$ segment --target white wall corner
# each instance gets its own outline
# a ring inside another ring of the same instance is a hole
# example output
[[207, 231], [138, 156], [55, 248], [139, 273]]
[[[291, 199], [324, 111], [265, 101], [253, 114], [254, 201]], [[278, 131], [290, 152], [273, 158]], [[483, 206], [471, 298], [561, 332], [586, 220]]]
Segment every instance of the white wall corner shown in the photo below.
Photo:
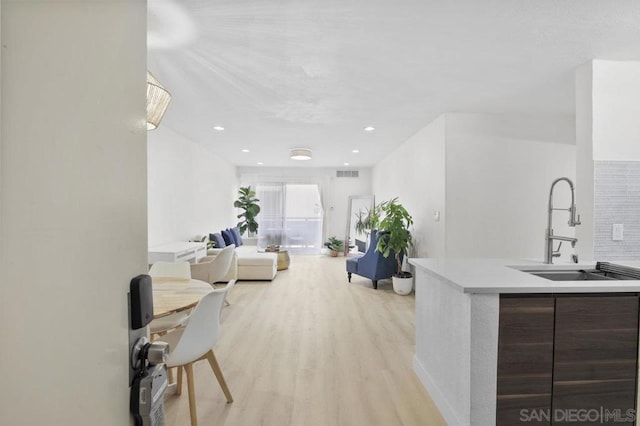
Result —
[[594, 247], [593, 237], [594, 229], [594, 185], [593, 128], [593, 61], [589, 61], [577, 68], [575, 77], [576, 133], [576, 202], [582, 224], [576, 227], [576, 236], [578, 240], [576, 251], [580, 260], [588, 261], [593, 259]]

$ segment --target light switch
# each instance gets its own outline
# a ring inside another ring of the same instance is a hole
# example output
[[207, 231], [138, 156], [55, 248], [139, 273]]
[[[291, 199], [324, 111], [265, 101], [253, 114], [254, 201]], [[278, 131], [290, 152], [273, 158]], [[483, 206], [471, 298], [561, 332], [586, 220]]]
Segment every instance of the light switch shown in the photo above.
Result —
[[435, 222], [439, 222], [440, 220], [440, 211], [434, 211], [434, 213], [433, 217]]
[[612, 236], [612, 240], [615, 241], [619, 241], [623, 240], [623, 224], [613, 224]]

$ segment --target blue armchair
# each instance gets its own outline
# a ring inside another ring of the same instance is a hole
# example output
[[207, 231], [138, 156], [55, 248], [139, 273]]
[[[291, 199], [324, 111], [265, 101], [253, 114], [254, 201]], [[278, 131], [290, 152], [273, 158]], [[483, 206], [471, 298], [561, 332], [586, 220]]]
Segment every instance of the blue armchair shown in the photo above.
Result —
[[378, 239], [378, 231], [373, 231], [371, 235], [371, 241], [367, 252], [361, 257], [347, 259], [346, 263], [346, 267], [349, 283], [351, 279], [352, 274], [356, 274], [372, 280], [374, 289], [377, 289], [377, 284], [378, 280], [392, 277], [397, 271], [397, 265], [394, 252], [390, 253], [389, 257], [385, 258], [382, 254], [376, 250]]

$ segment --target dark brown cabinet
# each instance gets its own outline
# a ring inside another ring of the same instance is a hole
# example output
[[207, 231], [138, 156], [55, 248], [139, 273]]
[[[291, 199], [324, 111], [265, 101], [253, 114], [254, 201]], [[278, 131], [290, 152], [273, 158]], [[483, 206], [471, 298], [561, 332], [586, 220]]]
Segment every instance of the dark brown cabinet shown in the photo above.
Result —
[[636, 404], [637, 361], [638, 353], [638, 314], [639, 298], [637, 294], [588, 294], [584, 295], [502, 296], [500, 302], [497, 393], [497, 425], [529, 424], [540, 425], [561, 425], [628, 424]]
[[[551, 405], [552, 387], [554, 321], [554, 297], [504, 297], [500, 299], [497, 392], [497, 424], [508, 426], [518, 424], [521, 420], [521, 410], [527, 410], [526, 414], [548, 409]], [[551, 423], [543, 421], [533, 421], [532, 424], [541, 425]]]

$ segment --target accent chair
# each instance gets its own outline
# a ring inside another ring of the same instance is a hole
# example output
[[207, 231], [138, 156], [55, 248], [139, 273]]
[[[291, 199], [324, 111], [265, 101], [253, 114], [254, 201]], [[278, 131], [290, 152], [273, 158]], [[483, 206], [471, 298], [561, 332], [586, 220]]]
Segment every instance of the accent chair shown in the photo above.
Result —
[[377, 289], [378, 280], [390, 278], [397, 272], [397, 263], [393, 252], [386, 258], [379, 252], [376, 249], [380, 233], [377, 231], [371, 231], [371, 240], [367, 252], [361, 257], [348, 258], [346, 262], [346, 268], [349, 282], [351, 282], [352, 274], [356, 274], [372, 280], [374, 289]]

